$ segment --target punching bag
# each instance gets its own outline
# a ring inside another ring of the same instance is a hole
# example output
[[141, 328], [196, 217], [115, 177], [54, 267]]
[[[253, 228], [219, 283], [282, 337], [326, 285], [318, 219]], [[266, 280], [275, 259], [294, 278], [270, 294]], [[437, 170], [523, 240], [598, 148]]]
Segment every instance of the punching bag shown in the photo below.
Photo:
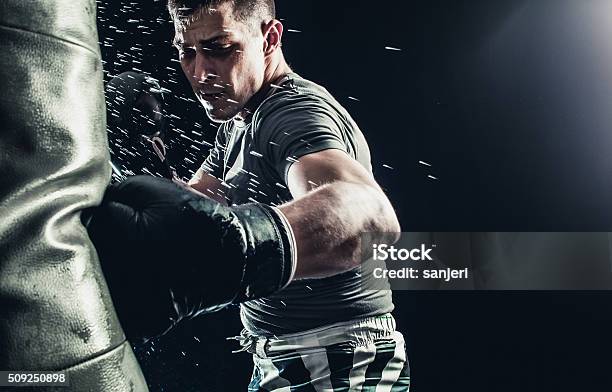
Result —
[[32, 390], [93, 391], [147, 391], [146, 383], [131, 348], [120, 326], [93, 246], [81, 221], [81, 211], [99, 204], [110, 178], [108, 143], [106, 137], [102, 70], [95, 18], [96, 4], [94, 0], [58, 0], [38, 1], [4, 0], [0, 3], [0, 88], [0, 113], [2, 120], [0, 137], [0, 370], [25, 371], [64, 371], [71, 385], [66, 388], [44, 387]]

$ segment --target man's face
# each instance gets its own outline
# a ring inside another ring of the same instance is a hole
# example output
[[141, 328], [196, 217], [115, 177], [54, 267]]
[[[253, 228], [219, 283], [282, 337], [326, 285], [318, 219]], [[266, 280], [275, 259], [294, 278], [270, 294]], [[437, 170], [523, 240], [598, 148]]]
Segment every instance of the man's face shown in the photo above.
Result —
[[261, 89], [264, 79], [264, 38], [260, 28], [254, 31], [247, 23], [234, 19], [232, 5], [228, 2], [224, 2], [212, 10], [198, 12], [194, 21], [189, 23], [175, 23], [175, 44], [178, 49], [182, 69], [190, 83], [197, 98], [206, 110], [207, 114], [212, 121], [219, 122], [230, 120], [242, 110], [251, 97]]

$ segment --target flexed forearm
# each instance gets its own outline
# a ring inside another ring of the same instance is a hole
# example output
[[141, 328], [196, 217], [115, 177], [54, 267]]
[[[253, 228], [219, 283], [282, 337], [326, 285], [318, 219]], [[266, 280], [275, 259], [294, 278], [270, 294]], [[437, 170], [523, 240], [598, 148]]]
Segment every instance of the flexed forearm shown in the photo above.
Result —
[[298, 256], [296, 279], [330, 276], [354, 268], [360, 264], [361, 238], [362, 233], [400, 233], [400, 226], [391, 204], [380, 188], [367, 184], [344, 181], [337, 181], [322, 186], [291, 202], [280, 207], [292, 227], [296, 239]]

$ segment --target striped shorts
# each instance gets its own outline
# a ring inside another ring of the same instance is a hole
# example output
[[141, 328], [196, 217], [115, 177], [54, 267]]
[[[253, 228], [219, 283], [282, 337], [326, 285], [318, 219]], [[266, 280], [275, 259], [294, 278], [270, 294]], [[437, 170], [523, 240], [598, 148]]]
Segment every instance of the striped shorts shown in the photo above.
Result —
[[299, 333], [270, 338], [263, 338], [250, 335], [244, 331], [240, 338], [243, 350], [253, 353], [254, 371], [248, 388], [249, 392], [371, 392], [409, 392], [410, 380], [409, 364], [406, 356], [404, 339], [401, 333], [395, 330], [395, 320], [390, 314], [340, 323]]

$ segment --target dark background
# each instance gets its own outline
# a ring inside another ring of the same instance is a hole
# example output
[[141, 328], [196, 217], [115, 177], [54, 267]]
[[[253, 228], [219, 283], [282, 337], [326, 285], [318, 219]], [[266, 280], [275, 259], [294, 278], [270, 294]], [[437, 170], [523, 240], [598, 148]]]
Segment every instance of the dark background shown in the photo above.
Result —
[[[287, 27], [283, 52], [296, 72], [327, 87], [352, 113], [371, 145], [375, 175], [396, 207], [404, 231], [610, 231], [612, 224], [612, 132], [612, 2], [604, 0], [415, 1], [277, 0], [278, 15]], [[602, 292], [397, 292], [395, 317], [406, 338], [413, 376], [413, 391], [604, 391], [612, 389], [611, 364], [612, 296]], [[171, 46], [172, 28], [163, 0], [98, 1], [99, 32], [107, 79], [123, 71], [134, 70], [152, 75], [172, 93], [167, 94], [170, 156], [181, 176], [187, 177], [199, 167], [216, 132], [193, 99]], [[228, 353], [234, 347], [224, 339], [241, 331], [236, 308], [187, 323], [155, 343], [136, 347], [152, 391], [245, 391], [251, 371], [249, 355]]]

